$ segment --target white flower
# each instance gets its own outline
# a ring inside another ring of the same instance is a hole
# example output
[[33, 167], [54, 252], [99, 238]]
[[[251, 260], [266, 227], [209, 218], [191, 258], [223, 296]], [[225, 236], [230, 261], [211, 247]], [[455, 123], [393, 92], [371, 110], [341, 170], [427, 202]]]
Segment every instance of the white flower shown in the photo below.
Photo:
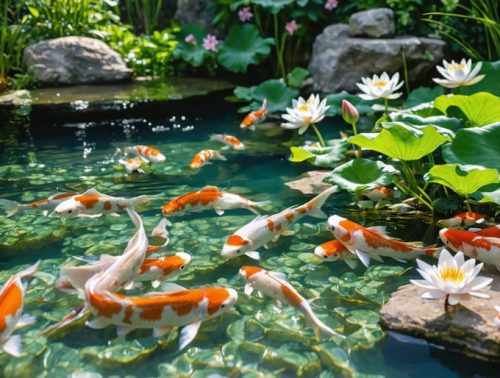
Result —
[[433, 81], [442, 86], [448, 88], [455, 88], [457, 87], [474, 85], [483, 79], [486, 75], [477, 75], [482, 67], [482, 62], [478, 62], [471, 72], [472, 64], [471, 59], [467, 60], [463, 59], [457, 64], [453, 59], [450, 64], [443, 59], [443, 67], [438, 65], [436, 68], [445, 79], [433, 78]]
[[411, 283], [428, 290], [422, 294], [422, 298], [429, 299], [439, 299], [448, 296], [448, 305], [456, 305], [460, 302], [461, 296], [468, 295], [484, 298], [489, 298], [487, 294], [476, 292], [492, 283], [492, 278], [477, 276], [483, 265], [482, 263], [475, 265], [476, 259], [470, 259], [464, 262], [464, 253], [458, 252], [454, 257], [444, 248], [439, 257], [438, 266], [431, 266], [424, 262], [417, 259], [418, 271], [425, 280], [411, 280]]
[[320, 100], [319, 95], [312, 94], [307, 101], [301, 97], [297, 100], [293, 100], [293, 108], [286, 108], [287, 114], [283, 114], [282, 118], [288, 122], [280, 124], [282, 127], [288, 129], [299, 129], [299, 134], [303, 134], [311, 124], [316, 124], [324, 119], [326, 111], [330, 108], [326, 104], [326, 99]]
[[402, 92], [393, 93], [397, 90], [402, 87], [404, 81], [399, 82], [399, 73], [395, 73], [391, 79], [385, 71], [381, 76], [375, 75], [371, 78], [365, 77], [361, 78], [362, 83], [355, 83], [361, 91], [365, 93], [361, 94], [358, 94], [358, 96], [365, 100], [373, 100], [381, 98], [388, 99], [395, 99], [399, 98], [402, 94]]
[[499, 330], [500, 328], [500, 306], [495, 306], [495, 309], [498, 313], [495, 317], [493, 321], [495, 325]]

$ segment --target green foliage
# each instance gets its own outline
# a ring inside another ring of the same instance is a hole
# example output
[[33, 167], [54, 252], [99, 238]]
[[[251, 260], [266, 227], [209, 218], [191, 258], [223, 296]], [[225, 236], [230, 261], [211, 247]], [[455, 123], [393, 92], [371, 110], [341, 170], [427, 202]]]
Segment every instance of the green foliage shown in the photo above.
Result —
[[271, 11], [272, 13], [276, 14], [286, 6], [291, 5], [296, 0], [239, 0], [237, 1], [233, 1], [231, 5], [231, 10], [236, 10], [238, 7], [251, 4], [260, 6], [267, 10]]
[[392, 166], [379, 161], [375, 161], [361, 158], [358, 158], [341, 165], [334, 169], [324, 180], [329, 183], [338, 185], [341, 188], [353, 192], [363, 189], [370, 186], [384, 186], [390, 184], [392, 180], [392, 176], [399, 172]]
[[444, 88], [440, 86], [437, 86], [432, 88], [426, 87], [420, 87], [412, 91], [408, 96], [403, 105], [405, 109], [417, 106], [423, 103], [430, 102], [434, 100], [435, 98], [444, 94]]
[[472, 197], [482, 203], [494, 203], [498, 205], [500, 205], [500, 185], [498, 184], [492, 184], [482, 187], [479, 191], [475, 193]]
[[136, 31], [145, 33], [147, 35], [151, 35], [159, 27], [161, 19], [160, 19], [162, 10], [165, 2], [164, 0], [124, 0], [127, 18], [127, 22], [133, 25]]
[[479, 74], [483, 74], [486, 76], [480, 82], [472, 86], [461, 87], [459, 90], [460, 94], [468, 95], [472, 95], [478, 92], [488, 92], [496, 96], [500, 96], [500, 60], [495, 62], [483, 62], [481, 70]]
[[264, 99], [267, 99], [268, 103], [268, 109], [270, 113], [283, 111], [289, 105], [290, 105], [293, 99], [298, 96], [298, 90], [289, 88], [282, 80], [273, 79], [265, 81], [258, 85], [249, 88], [245, 87], [236, 87], [234, 91], [234, 95], [241, 100], [250, 102], [250, 104], [240, 109], [241, 112], [246, 112], [259, 109]]
[[469, 96], [460, 95], [446, 96], [441, 96], [436, 99], [433, 106], [444, 114], [457, 114], [451, 112], [457, 107], [471, 126], [483, 126], [497, 122], [500, 122], [500, 98], [487, 92], [482, 92]]
[[383, 104], [382, 100], [371, 101], [367, 101], [360, 98], [359, 96], [351, 94], [345, 91], [337, 93], [326, 95], [327, 103], [330, 107], [327, 112], [327, 115], [332, 116], [341, 115], [342, 113], [341, 109], [342, 101], [344, 99], [348, 101], [355, 106], [358, 111], [360, 115], [369, 114], [373, 114], [375, 111], [371, 108], [375, 104]]
[[288, 85], [292, 88], [299, 89], [301, 88], [304, 81], [304, 80], [310, 76], [310, 72], [308, 70], [301, 67], [297, 67], [287, 74], [287, 81]]
[[[194, 67], [200, 67], [214, 54], [203, 47], [203, 39], [206, 34], [202, 27], [195, 25], [190, 25], [188, 26], [184, 26], [179, 34], [178, 43], [173, 53], [174, 58], [182, 60]], [[195, 43], [189, 43], [185, 41], [186, 36], [193, 35], [195, 39]]]
[[480, 165], [485, 167], [494, 168], [500, 171], [500, 123], [496, 123], [491, 125], [479, 128], [472, 128], [459, 130], [452, 142], [443, 145], [442, 152], [444, 160], [448, 163], [473, 164]]
[[438, 116], [422, 117], [418, 115], [410, 113], [406, 113], [402, 112], [402, 113], [391, 114], [391, 120], [397, 122], [403, 122], [413, 126], [418, 126], [433, 125], [440, 128], [443, 128], [455, 131], [464, 127], [463, 121], [457, 118], [450, 117], [446, 116]]
[[232, 72], [239, 73], [245, 73], [249, 65], [257, 64], [270, 54], [270, 47], [273, 43], [273, 38], [267, 38], [265, 39], [260, 36], [257, 28], [254, 25], [246, 24], [244, 25], [236, 25], [231, 28], [227, 37], [221, 47], [218, 53], [218, 60], [222, 66]]
[[291, 147], [291, 156], [289, 160], [297, 163], [307, 161], [316, 166], [324, 168], [332, 168], [336, 166], [338, 162], [344, 159], [349, 146], [346, 140], [342, 139], [336, 139], [327, 141], [327, 147], [320, 147], [316, 145], [311, 146]]
[[474, 193], [483, 187], [490, 184], [494, 184], [499, 182], [498, 171], [494, 169], [485, 168], [481, 166], [473, 165], [445, 164], [443, 165], [436, 165], [431, 168], [424, 178], [427, 182], [440, 184], [451, 189], [462, 196], [466, 196]]

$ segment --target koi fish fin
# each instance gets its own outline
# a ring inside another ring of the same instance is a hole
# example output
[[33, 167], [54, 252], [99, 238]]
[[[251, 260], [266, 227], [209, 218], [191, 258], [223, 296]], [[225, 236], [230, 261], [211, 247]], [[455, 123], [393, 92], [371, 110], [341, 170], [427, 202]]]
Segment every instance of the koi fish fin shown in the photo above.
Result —
[[132, 209], [145, 204], [149, 202], [150, 201], [150, 197], [147, 195], [142, 195], [130, 199]]
[[259, 216], [260, 214], [256, 209], [252, 207], [248, 207], [247, 209], [256, 215]]
[[383, 258], [381, 256], [377, 255], [372, 255], [370, 256], [371, 258], [372, 259], [379, 262], [384, 262]]
[[211, 134], [209, 137], [209, 141], [219, 141], [220, 134]]
[[134, 290], [134, 289], [142, 287], [142, 284], [138, 282], [133, 281], [129, 281], [125, 286], [124, 284], [123, 289], [128, 291], [130, 290]]
[[161, 281], [159, 280], [154, 280], [151, 282], [151, 286], [155, 289], [157, 288], [161, 285]]
[[268, 200], [263, 201], [253, 202], [251, 208], [261, 208], [272, 205], [272, 201]]
[[307, 214], [307, 215], [322, 219], [328, 218], [326, 214], [320, 209], [324, 204], [330, 195], [334, 193], [338, 190], [338, 186], [333, 186], [327, 189], [319, 194], [306, 204], [306, 207], [311, 209]]
[[77, 215], [77, 217], [82, 218], [98, 218], [102, 216], [103, 214], [101, 213], [99, 214], [81, 214]]
[[224, 161], [228, 159], [225, 157], [217, 151], [214, 151], [214, 153], [213, 157], [215, 160], [219, 160]]
[[3, 345], [3, 347], [2, 347], [4, 351], [12, 356], [16, 357], [20, 357], [22, 354], [22, 345], [21, 336], [19, 335], [12, 335]]
[[44, 217], [47, 217], [49, 213], [49, 211], [47, 210], [43, 210], [42, 214], [43, 214]]
[[387, 233], [386, 226], [370, 226], [372, 227], [367, 227], [368, 229], [376, 232], [382, 235], [387, 236]]
[[120, 337], [125, 336], [133, 330], [133, 328], [127, 327], [118, 327], [116, 328], [117, 336]]
[[7, 213], [5, 216], [10, 217], [14, 215], [21, 209], [21, 205], [17, 202], [5, 199], [0, 199], [0, 206], [4, 206]]
[[190, 324], [183, 327], [180, 333], [179, 346], [179, 350], [181, 350], [185, 348], [188, 344], [190, 344], [197, 334], [201, 324], [201, 320]]
[[277, 278], [277, 279], [286, 281], [287, 279], [287, 275], [285, 273], [272, 271], [273, 272], [269, 272], [269, 275], [272, 277]]
[[17, 274], [18, 277], [21, 278], [32, 276], [36, 273], [40, 264], [40, 260], [37, 261], [37, 262], [28, 268], [18, 273]]
[[354, 260], [350, 259], [345, 259], [344, 261], [350, 268], [354, 270], [355, 269], [356, 269], [358, 264]]
[[224, 151], [230, 150], [231, 147], [227, 146], [225, 146], [220, 149]]
[[219, 208], [214, 208], [214, 212], [215, 211], [217, 215], [222, 216], [224, 214], [224, 210]]
[[173, 329], [170, 327], [162, 327], [160, 328], [154, 328], [153, 331], [153, 337], [158, 338], [162, 337], [163, 336]]
[[475, 221], [477, 222], [474, 223], [479, 224], [484, 223], [486, 221], [485, 218], [481, 218]]
[[164, 293], [169, 293], [183, 291], [187, 290], [186, 288], [182, 286], [171, 282], [166, 282], [168, 283], [164, 283], [161, 288]]
[[89, 188], [89, 189], [85, 191], [85, 192], [81, 194], [84, 195], [101, 195], [103, 194], [99, 192], [94, 188]]
[[96, 329], [102, 329], [106, 327], [110, 324], [108, 320], [102, 317], [98, 317], [94, 319], [85, 323], [89, 328]]
[[295, 232], [291, 230], [285, 230], [281, 232], [280, 235], [287, 236], [291, 236], [295, 235]]
[[370, 256], [367, 254], [356, 249], [355, 252], [356, 255], [365, 267], [368, 267], [370, 263]]
[[168, 239], [168, 235], [167, 226], [172, 226], [172, 223], [166, 218], [162, 218], [152, 231], [151, 236], [154, 237], [159, 237], [164, 239]]
[[472, 227], [470, 228], [466, 231], [472, 232], [476, 232], [481, 230], [481, 228], [478, 228]]
[[265, 97], [263, 101], [260, 109], [263, 110], [267, 109], [267, 103], [268, 105], [267, 97], [266, 99]]
[[245, 255], [251, 258], [256, 260], [260, 260], [260, 256], [259, 252], [255, 251], [249, 251], [245, 253]]
[[110, 216], [116, 217], [120, 217], [120, 214], [119, 214], [115, 212], [107, 214]]
[[244, 293], [248, 296], [250, 296], [252, 293], [254, 289], [252, 285], [248, 283], [247, 283], [244, 288]]
[[18, 321], [15, 327], [16, 330], [33, 324], [36, 322], [36, 318], [33, 316], [29, 314], [23, 314], [19, 320]]
[[393, 259], [401, 263], [407, 263], [408, 261], [404, 259], [393, 257], [392, 257]]

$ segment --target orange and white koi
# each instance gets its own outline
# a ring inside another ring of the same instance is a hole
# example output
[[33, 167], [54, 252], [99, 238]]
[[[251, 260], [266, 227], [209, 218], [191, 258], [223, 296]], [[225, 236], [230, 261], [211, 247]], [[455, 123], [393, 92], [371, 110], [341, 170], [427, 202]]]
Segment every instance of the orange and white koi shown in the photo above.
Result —
[[410, 259], [423, 255], [433, 255], [440, 249], [431, 247], [418, 247], [412, 244], [387, 236], [383, 227], [372, 227], [366, 228], [354, 222], [336, 215], [329, 218], [327, 223], [336, 239], [340, 241], [346, 248], [359, 258], [364, 265], [368, 266], [371, 258], [378, 261], [383, 261], [381, 257], [389, 257], [399, 261]]
[[203, 150], [196, 154], [192, 159], [189, 165], [191, 169], [197, 169], [202, 167], [207, 164], [209, 164], [211, 159], [224, 161], [227, 160], [224, 156], [217, 151], [209, 149], [205, 150]]
[[158, 149], [148, 146], [140, 145], [133, 146], [124, 148], [125, 154], [133, 154], [137, 155], [144, 160], [153, 163], [160, 163], [165, 162], [166, 158]]
[[0, 292], [0, 347], [7, 353], [18, 358], [22, 353], [21, 337], [18, 335], [12, 335], [14, 331], [21, 328], [35, 323], [35, 318], [27, 314], [22, 315], [24, 304], [24, 296], [27, 288], [27, 284], [23, 283], [21, 279], [29, 277], [36, 273], [40, 262], [39, 261], [32, 266], [12, 276], [4, 285]]
[[289, 234], [288, 229], [297, 221], [306, 215], [318, 218], [327, 218], [326, 214], [321, 209], [321, 208], [329, 196], [338, 190], [334, 185], [333, 187], [327, 189], [305, 204], [287, 209], [277, 214], [266, 216], [260, 216], [241, 228], [228, 238], [223, 247], [221, 254], [222, 257], [230, 259], [243, 255], [256, 259], [260, 258], [259, 254], [256, 250], [262, 246], [266, 246], [269, 242], [277, 240], [281, 234]]
[[255, 202], [245, 197], [232, 193], [221, 191], [216, 186], [206, 186], [198, 191], [185, 194], [165, 203], [162, 209], [163, 216], [168, 216], [183, 215], [186, 211], [199, 212], [206, 210], [213, 209], [219, 215], [223, 215], [225, 210], [240, 208], [244, 208], [249, 210], [254, 213], [259, 214], [256, 209], [269, 204], [269, 201]]
[[440, 230], [439, 235], [444, 244], [455, 252], [462, 251], [465, 255], [491, 265], [496, 266], [500, 271], [500, 238], [483, 236], [476, 234], [478, 233], [461, 230], [444, 228]]
[[259, 110], [250, 112], [242, 121], [240, 125], [241, 129], [248, 129], [255, 130], [255, 126], [258, 124], [263, 122], [268, 112], [267, 107], [267, 99], [264, 99], [260, 109]]
[[315, 248], [314, 253], [315, 255], [325, 261], [336, 261], [341, 260], [345, 262], [351, 269], [355, 269], [357, 267], [357, 263], [355, 261], [356, 257], [339, 241], [335, 239], [324, 243]]
[[469, 229], [469, 231], [471, 231], [478, 235], [485, 237], [489, 237], [500, 238], [500, 225], [496, 225], [494, 226], [489, 227], [482, 229], [474, 229], [476, 230]]
[[118, 161], [120, 165], [124, 166], [128, 174], [131, 174], [136, 172], [139, 173], [143, 174], [145, 172], [140, 168], [145, 164], [147, 164], [139, 157], [134, 157], [136, 158], [132, 158], [124, 160], [120, 160]]
[[232, 148], [236, 150], [243, 150], [245, 149], [245, 145], [237, 138], [233, 136], [225, 134], [213, 134], [209, 137], [211, 141], [216, 141], [222, 143], [226, 145], [227, 146], [223, 148]]
[[134, 198], [114, 197], [101, 193], [92, 188], [81, 194], [69, 198], [62, 202], [55, 208], [54, 213], [62, 218], [85, 217], [98, 217], [104, 214], [115, 214], [126, 209], [133, 209], [149, 201], [149, 196], [143, 195]]
[[477, 223], [484, 223], [485, 219], [483, 214], [472, 212], [465, 212], [457, 214], [453, 217], [446, 219], [442, 219], [436, 222], [437, 227], [447, 228], [468, 227], [475, 225]]
[[124, 335], [135, 329], [153, 329], [153, 337], [161, 337], [173, 327], [183, 327], [180, 333], [179, 349], [184, 349], [196, 336], [202, 321], [210, 319], [221, 315], [233, 306], [239, 297], [234, 289], [218, 287], [209, 287], [187, 290], [179, 285], [171, 284], [164, 288], [165, 292], [148, 294], [138, 297], [127, 296], [113, 292], [96, 290], [91, 285], [87, 284], [86, 295], [87, 308], [97, 317], [92, 321], [86, 323], [90, 328], [100, 329], [110, 325], [117, 326], [117, 335]]
[[268, 271], [256, 266], [243, 266], [238, 272], [245, 282], [244, 293], [250, 296], [254, 289], [261, 294], [274, 300], [275, 304], [279, 306], [282, 303], [287, 303], [302, 313], [307, 321], [313, 328], [318, 339], [321, 333], [327, 336], [339, 336], [339, 334], [322, 322], [315, 314], [312, 310], [309, 303], [290, 283], [286, 281], [286, 275], [278, 272]]
[[43, 210], [44, 215], [46, 215], [53, 210], [62, 202], [75, 195], [75, 192], [64, 192], [55, 194], [45, 199], [43, 199], [27, 204], [21, 204], [14, 201], [9, 200], [5, 199], [0, 199], [0, 206], [6, 207], [5, 208], [7, 212], [7, 217], [12, 216], [19, 212], [32, 209], [38, 209]]
[[380, 186], [374, 186], [376, 187], [371, 187], [361, 191], [361, 194], [371, 200], [374, 201], [388, 200], [388, 199], [392, 198], [393, 194], [392, 190], [388, 188]]

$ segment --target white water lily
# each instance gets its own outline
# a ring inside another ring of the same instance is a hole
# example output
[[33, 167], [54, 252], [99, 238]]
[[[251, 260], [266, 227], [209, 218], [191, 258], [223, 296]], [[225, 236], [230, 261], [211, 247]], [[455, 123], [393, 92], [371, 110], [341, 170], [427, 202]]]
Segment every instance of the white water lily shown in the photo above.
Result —
[[297, 100], [294, 99], [292, 103], [294, 107], [290, 108], [286, 108], [287, 114], [283, 114], [282, 118], [288, 122], [280, 124], [282, 127], [288, 129], [299, 129], [298, 134], [303, 134], [311, 124], [313, 125], [323, 120], [326, 112], [330, 108], [326, 104], [326, 99], [320, 100], [319, 95], [312, 94], [307, 101], [301, 97]]
[[422, 298], [429, 299], [439, 299], [446, 296], [447, 304], [452, 305], [457, 305], [460, 301], [462, 296], [469, 295], [484, 298], [490, 298], [487, 294], [477, 292], [492, 283], [492, 278], [482, 277], [477, 275], [483, 267], [483, 263], [476, 265], [476, 259], [470, 259], [464, 262], [464, 253], [458, 252], [454, 257], [444, 248], [440, 254], [437, 266], [432, 266], [422, 261], [417, 259], [418, 271], [425, 280], [410, 280], [412, 284], [428, 290], [422, 294]]
[[483, 79], [486, 75], [477, 75], [481, 69], [482, 65], [482, 62], [478, 62], [472, 71], [472, 63], [471, 59], [467, 60], [463, 59], [458, 63], [453, 60], [449, 63], [443, 60], [443, 67], [438, 65], [436, 68], [440, 74], [444, 77], [444, 79], [438, 78], [433, 78], [433, 81], [442, 86], [448, 88], [457, 88], [457, 87], [474, 85]]
[[403, 86], [404, 81], [399, 82], [399, 73], [395, 73], [391, 78], [385, 71], [381, 76], [375, 75], [371, 78], [367, 77], [360, 78], [362, 83], [355, 83], [363, 93], [357, 95], [365, 100], [373, 100], [382, 98], [387, 100], [399, 98], [402, 94], [402, 92], [395, 92]]

